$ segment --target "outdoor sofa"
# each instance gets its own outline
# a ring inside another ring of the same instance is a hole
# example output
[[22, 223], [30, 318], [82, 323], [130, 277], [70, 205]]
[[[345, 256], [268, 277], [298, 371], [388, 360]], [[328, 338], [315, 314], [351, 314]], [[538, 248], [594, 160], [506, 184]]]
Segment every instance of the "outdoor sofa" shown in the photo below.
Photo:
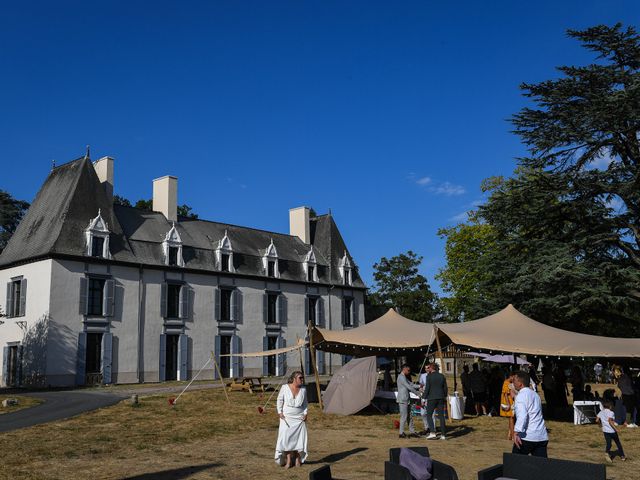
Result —
[[499, 479], [530, 480], [606, 480], [606, 466], [602, 464], [536, 457], [517, 454], [503, 453], [503, 464], [491, 467], [478, 472], [478, 480], [494, 480]]
[[[392, 448], [389, 450], [390, 460], [385, 462], [385, 480], [415, 480], [411, 474], [408, 469], [400, 465], [400, 454], [401, 448]], [[444, 463], [432, 459], [433, 470], [432, 471], [432, 480], [458, 480], [457, 474], [454, 468]], [[430, 457], [429, 452], [427, 447], [406, 447], [413, 451], [418, 453], [423, 456]]]

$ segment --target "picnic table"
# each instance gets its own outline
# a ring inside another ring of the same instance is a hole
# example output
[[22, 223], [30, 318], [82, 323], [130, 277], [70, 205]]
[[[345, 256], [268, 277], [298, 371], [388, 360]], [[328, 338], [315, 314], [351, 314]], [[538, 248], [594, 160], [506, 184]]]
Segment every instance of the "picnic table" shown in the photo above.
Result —
[[229, 392], [236, 391], [247, 391], [251, 393], [265, 393], [265, 386], [262, 382], [262, 377], [252, 376], [246, 376], [248, 377], [237, 378], [233, 378], [230, 383], [227, 384], [227, 388]]

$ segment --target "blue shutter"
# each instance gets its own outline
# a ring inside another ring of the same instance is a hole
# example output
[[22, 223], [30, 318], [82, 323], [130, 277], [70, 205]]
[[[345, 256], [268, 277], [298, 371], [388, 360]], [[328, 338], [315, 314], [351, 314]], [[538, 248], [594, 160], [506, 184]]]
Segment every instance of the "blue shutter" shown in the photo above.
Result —
[[237, 290], [235, 289], [231, 292], [230, 305], [230, 318], [231, 322], [235, 322], [237, 318], [237, 299], [236, 294]]
[[[231, 356], [231, 364], [232, 370], [231, 377], [242, 377], [242, 366], [241, 357], [237, 356]], [[233, 335], [231, 338], [231, 353], [235, 354], [237, 353], [241, 353], [241, 341], [239, 336]]]
[[309, 321], [309, 310], [310, 298], [305, 296], [304, 301], [304, 320], [303, 320], [305, 327], [308, 325]]
[[9, 352], [10, 348], [6, 346], [3, 349], [3, 380], [4, 386], [9, 387], [8, 381], [9, 375]]
[[313, 373], [313, 369], [310, 360], [310, 352], [309, 348], [305, 348], [305, 375], [309, 375]]
[[280, 294], [277, 298], [277, 323], [281, 325], [286, 326], [287, 322], [287, 299], [284, 294]]
[[23, 368], [23, 362], [24, 348], [23, 344], [18, 346], [17, 365], [17, 386], [21, 386], [22, 384]]
[[166, 335], [161, 333], [160, 337], [159, 360], [159, 381], [161, 382], [165, 381], [166, 377]]
[[318, 297], [316, 303], [316, 325], [321, 328], [325, 328], [324, 315], [324, 301], [322, 297]]
[[77, 352], [76, 380], [76, 385], [85, 385], [86, 348], [86, 332], [80, 332], [78, 337]]
[[182, 334], [179, 336], [178, 349], [178, 380], [183, 381], [187, 380], [188, 374], [188, 337], [186, 334]]
[[162, 318], [167, 318], [167, 284], [162, 282], [161, 287], [161, 304], [160, 309]]
[[[286, 372], [286, 353], [277, 355], [277, 367], [276, 365], [277, 370], [276, 372], [277, 376], [284, 376]], [[278, 337], [277, 344], [277, 348], [282, 348], [286, 347], [286, 340], [282, 335]]]
[[265, 292], [263, 295], [263, 323], [267, 324], [268, 320], [268, 293]]
[[[219, 322], [221, 317], [221, 309], [220, 294], [220, 290], [217, 286], [214, 290], [214, 319]], [[215, 350], [218, 351], [218, 349]]]
[[[80, 315], [86, 315], [88, 311], [88, 279], [85, 277], [81, 277], [80, 280], [79, 306], [79, 311]], [[84, 384], [84, 381], [80, 384]], [[83, 375], [84, 378], [84, 372]]]
[[241, 290], [238, 289], [234, 290], [234, 291], [236, 299], [236, 318], [235, 322], [241, 324], [243, 321], [243, 294]]
[[[267, 377], [268, 373], [268, 356], [263, 356], [262, 359], [262, 375]], [[267, 352], [268, 348], [268, 338], [267, 336], [263, 336], [263, 351]]]
[[179, 315], [178, 315], [180, 319], [188, 319], [189, 317], [190, 289], [188, 285], [182, 285], [179, 292]]
[[112, 333], [104, 333], [102, 336], [102, 360], [101, 371], [103, 378], [103, 384], [108, 384], [112, 383]]
[[11, 318], [13, 311], [13, 303], [12, 286], [12, 282], [8, 282], [7, 284], [6, 295], [5, 314], [7, 318]]
[[115, 284], [114, 280], [110, 279], [105, 281], [103, 293], [103, 316], [113, 316], [114, 306]]
[[319, 374], [324, 374], [325, 370], [325, 357], [324, 352], [317, 350], [316, 351], [316, 367], [318, 371]]
[[19, 315], [23, 317], [26, 313], [26, 304], [27, 284], [27, 280], [28, 279], [24, 278], [21, 281], [21, 286], [19, 304], [20, 308]]
[[359, 307], [356, 299], [355, 296], [352, 300], [352, 323], [353, 327], [358, 327], [359, 320], [358, 316], [359, 312]]
[[[219, 368], [220, 362], [221, 339], [220, 335], [216, 335], [214, 341], [214, 356], [215, 360]], [[218, 370], [219, 369], [215, 369], [214, 372], [214, 379], [219, 379]]]

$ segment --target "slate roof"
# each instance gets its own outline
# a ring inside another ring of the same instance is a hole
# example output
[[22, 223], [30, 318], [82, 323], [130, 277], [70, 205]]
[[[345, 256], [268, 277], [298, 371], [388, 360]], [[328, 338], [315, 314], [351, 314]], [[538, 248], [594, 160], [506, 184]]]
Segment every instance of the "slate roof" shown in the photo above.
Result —
[[[172, 224], [160, 213], [111, 204], [88, 158], [81, 158], [52, 169], [28, 211], [0, 257], [0, 268], [34, 259], [62, 255], [87, 258], [84, 232], [91, 220], [97, 216], [98, 208], [110, 231], [110, 251], [113, 261], [141, 264], [149, 266], [164, 266], [162, 243]], [[278, 252], [280, 279], [306, 281], [303, 262], [310, 248], [295, 236], [205, 220], [180, 217], [175, 225], [182, 239], [185, 268], [213, 272], [215, 268], [215, 250], [226, 233], [232, 243], [235, 273], [264, 276], [262, 257], [272, 240]], [[321, 283], [342, 283], [337, 263], [343, 257], [346, 246], [331, 215], [322, 215], [311, 220], [311, 243], [314, 247]], [[352, 274], [354, 287], [365, 288], [355, 268]]]

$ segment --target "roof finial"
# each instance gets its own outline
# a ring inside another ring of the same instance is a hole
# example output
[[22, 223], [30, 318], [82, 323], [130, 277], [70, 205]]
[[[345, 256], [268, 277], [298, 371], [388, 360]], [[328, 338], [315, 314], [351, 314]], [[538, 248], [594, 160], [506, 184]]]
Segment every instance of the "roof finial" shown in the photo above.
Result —
[[88, 160], [90, 159], [90, 145], [88, 145], [87, 144], [86, 149], [85, 159]]
[[56, 164], [55, 159], [52, 159], [52, 170], [56, 168]]

